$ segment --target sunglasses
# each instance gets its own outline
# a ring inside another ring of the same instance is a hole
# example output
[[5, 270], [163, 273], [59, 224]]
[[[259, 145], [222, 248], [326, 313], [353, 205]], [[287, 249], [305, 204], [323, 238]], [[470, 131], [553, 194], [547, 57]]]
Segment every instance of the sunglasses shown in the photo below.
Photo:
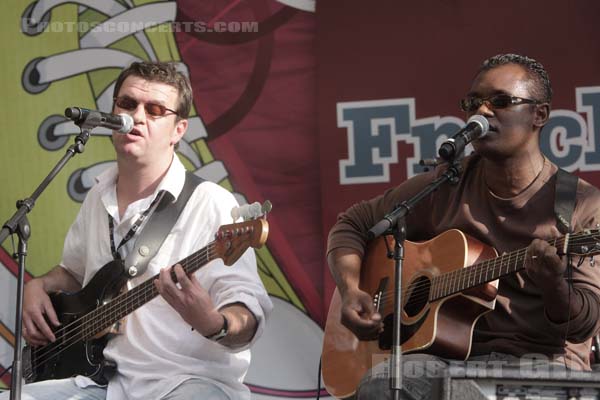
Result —
[[481, 98], [473, 96], [470, 96], [460, 100], [460, 109], [466, 112], [474, 112], [478, 110], [482, 104], [486, 104], [486, 106], [495, 109], [502, 109], [513, 105], [526, 104], [540, 104], [541, 102], [534, 100], [503, 94], [498, 94], [485, 98]]
[[[147, 114], [153, 117], [161, 117], [167, 115], [167, 113], [172, 114], [179, 116], [178, 112], [177, 112], [162, 105], [154, 103], [144, 103], [144, 108]], [[126, 96], [116, 97], [115, 96], [114, 101], [116, 106], [124, 110], [131, 111], [135, 110], [138, 106], [139, 102], [136, 100]]]

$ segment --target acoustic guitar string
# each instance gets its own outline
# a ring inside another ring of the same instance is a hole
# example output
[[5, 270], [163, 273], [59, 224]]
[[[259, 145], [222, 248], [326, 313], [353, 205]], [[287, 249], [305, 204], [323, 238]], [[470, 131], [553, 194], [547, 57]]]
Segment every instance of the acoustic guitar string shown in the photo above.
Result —
[[[409, 293], [416, 300], [422, 301], [426, 298], [433, 300], [457, 293], [485, 282], [488, 282], [517, 271], [523, 267], [519, 264], [524, 260], [527, 253], [527, 247], [489, 260], [485, 260], [466, 268], [462, 268], [455, 270], [433, 277], [433, 284], [430, 280], [410, 283], [403, 288], [403, 305]], [[598, 244], [597, 240], [588, 241], [589, 237], [594, 238], [594, 234], [586, 233], [581, 233], [570, 236], [568, 245], [570, 249], [577, 247], [581, 248], [585, 246], [594, 246]], [[492, 273], [493, 278], [477, 282], [476, 277], [486, 273], [490, 272], [490, 266], [497, 276]], [[558, 248], [563, 248], [565, 238], [561, 237], [547, 242]], [[393, 288], [385, 291], [381, 297], [382, 301], [389, 300], [394, 294]], [[443, 284], [444, 279], [452, 283], [451, 290], [445, 284], [442, 291], [438, 287]], [[432, 296], [432, 289], [435, 285], [436, 296]], [[504, 266], [508, 269], [505, 273], [501, 273]], [[513, 270], [509, 269], [514, 262]]]

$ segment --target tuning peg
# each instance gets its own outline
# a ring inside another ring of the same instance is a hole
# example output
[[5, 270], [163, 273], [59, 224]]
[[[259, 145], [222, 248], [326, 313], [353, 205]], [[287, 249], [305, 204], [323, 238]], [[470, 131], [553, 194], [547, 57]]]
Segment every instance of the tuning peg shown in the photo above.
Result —
[[262, 204], [261, 211], [262, 209], [262, 214], [266, 215], [268, 213], [272, 210], [272, 203], [268, 200], [267, 200]]
[[241, 206], [235, 207], [231, 210], [231, 216], [234, 221], [241, 217], [245, 220], [249, 220], [255, 218], [261, 214], [261, 206], [259, 202], [255, 202], [251, 204], [245, 204]]
[[265, 216], [272, 208], [272, 204], [268, 199], [261, 205], [258, 201], [251, 204], [245, 204], [240, 206], [234, 207], [231, 211], [231, 216], [234, 221], [241, 217], [246, 221], [255, 219], [261, 216]]

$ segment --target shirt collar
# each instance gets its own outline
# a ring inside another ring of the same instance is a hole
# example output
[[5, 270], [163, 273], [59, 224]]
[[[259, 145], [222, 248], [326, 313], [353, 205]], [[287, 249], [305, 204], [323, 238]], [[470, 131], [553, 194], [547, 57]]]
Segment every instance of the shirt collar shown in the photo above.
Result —
[[[182, 191], [185, 181], [186, 170], [176, 153], [173, 158], [173, 159], [166, 174], [157, 187], [155, 191], [152, 195], [154, 199], [158, 193], [163, 190], [171, 194], [175, 202]], [[116, 163], [96, 177], [97, 184], [107, 186], [116, 185], [118, 170], [117, 164]]]
[[[186, 170], [177, 155], [175, 154], [167, 172], [157, 187], [153, 194], [140, 201], [147, 207], [156, 197], [160, 191], [164, 191], [171, 196], [172, 202], [176, 201], [182, 190], [185, 182]], [[102, 194], [101, 199], [107, 212], [112, 216], [115, 221], [121, 222], [119, 217], [116, 190], [116, 185], [118, 173], [117, 163], [114, 164], [96, 178], [100, 190]], [[128, 219], [127, 215], [132, 216], [127, 213], [124, 216], [124, 220]]]
[[186, 170], [184, 166], [177, 155], [174, 154], [173, 160], [165, 176], [159, 184], [154, 193], [153, 198], [161, 191], [165, 191], [171, 194], [173, 198], [173, 201], [176, 201], [182, 190], [185, 182], [185, 178]]

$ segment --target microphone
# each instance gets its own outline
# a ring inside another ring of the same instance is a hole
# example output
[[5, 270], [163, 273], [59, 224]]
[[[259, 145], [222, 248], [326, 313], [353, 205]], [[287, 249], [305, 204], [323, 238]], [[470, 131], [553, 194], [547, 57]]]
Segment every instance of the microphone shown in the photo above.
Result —
[[467, 144], [476, 139], [485, 136], [489, 129], [489, 122], [483, 115], [473, 115], [467, 122], [466, 126], [460, 130], [453, 136], [444, 142], [440, 147], [438, 153], [440, 157], [446, 161], [451, 161], [464, 151]]
[[234, 221], [241, 217], [245, 220], [252, 219], [259, 217], [263, 213], [261, 204], [259, 202], [255, 202], [251, 204], [246, 204], [238, 207], [234, 207], [231, 211], [231, 216]]
[[74, 123], [82, 128], [92, 129], [96, 127], [103, 127], [125, 134], [129, 132], [133, 129], [134, 123], [133, 118], [129, 115], [124, 113], [117, 115], [76, 107], [72, 107], [65, 109], [65, 116], [74, 121]]

